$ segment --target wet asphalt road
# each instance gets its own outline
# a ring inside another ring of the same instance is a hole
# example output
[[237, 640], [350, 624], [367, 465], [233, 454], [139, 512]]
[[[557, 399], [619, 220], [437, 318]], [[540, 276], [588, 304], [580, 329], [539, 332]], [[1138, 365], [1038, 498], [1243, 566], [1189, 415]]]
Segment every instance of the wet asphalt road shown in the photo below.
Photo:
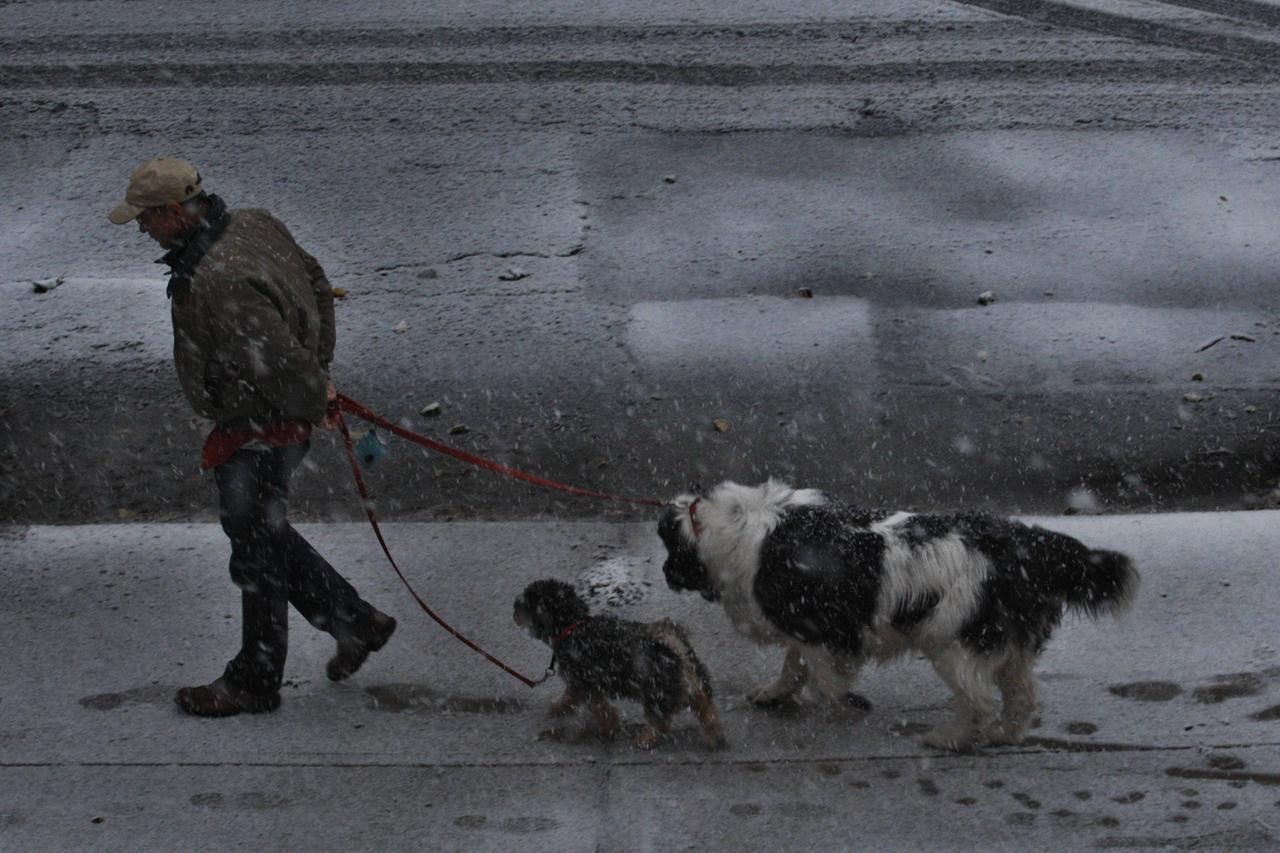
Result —
[[[0, 301], [0, 521], [13, 522], [210, 518], [214, 492], [193, 461], [205, 425], [191, 420], [172, 376], [162, 275], [143, 236], [104, 223], [135, 162], [162, 152], [198, 161], [210, 187], [233, 205], [272, 208], [343, 288], [335, 378], [343, 392], [425, 434], [559, 481], [625, 494], [666, 497], [693, 483], [780, 476], [870, 504], [1033, 511], [1247, 507], [1269, 504], [1280, 470], [1280, 308], [1275, 295], [1280, 62], [1274, 5], [1166, 4], [1089, 3], [865, 3], [854, 16], [821, 3], [667, 8], [473, 5], [466, 13], [321, 5], [305, 21], [254, 5], [177, 20], [144, 3], [0, 6]], [[636, 517], [649, 513], [535, 490], [396, 443], [370, 476], [383, 514], [403, 518]], [[295, 485], [300, 516], [347, 519], [358, 512], [336, 443], [323, 436]], [[68, 281], [40, 296], [29, 282], [56, 276]]]

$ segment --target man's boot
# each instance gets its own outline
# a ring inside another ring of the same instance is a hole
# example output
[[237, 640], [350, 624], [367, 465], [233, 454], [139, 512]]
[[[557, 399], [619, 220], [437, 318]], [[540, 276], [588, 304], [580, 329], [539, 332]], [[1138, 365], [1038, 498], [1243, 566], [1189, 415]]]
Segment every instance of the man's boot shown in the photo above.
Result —
[[207, 685], [180, 688], [175, 695], [175, 702], [188, 714], [205, 717], [224, 717], [244, 713], [261, 713], [275, 711], [282, 701], [279, 692], [274, 690], [261, 693], [250, 691], [235, 684], [224, 676]]
[[362, 666], [369, 654], [383, 648], [395, 631], [398, 622], [393, 618], [374, 609], [373, 614], [354, 625], [340, 626], [336, 632], [337, 652], [327, 665], [327, 677], [334, 681], [341, 681], [351, 676]]

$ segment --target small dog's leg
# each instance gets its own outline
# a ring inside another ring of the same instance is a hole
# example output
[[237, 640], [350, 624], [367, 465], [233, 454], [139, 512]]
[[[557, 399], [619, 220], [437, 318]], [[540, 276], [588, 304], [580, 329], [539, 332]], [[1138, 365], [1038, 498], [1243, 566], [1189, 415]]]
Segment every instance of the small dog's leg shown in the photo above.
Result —
[[670, 718], [653, 709], [645, 707], [646, 724], [635, 737], [634, 742], [636, 747], [646, 750], [653, 749], [665, 737], [669, 734], [671, 726]]
[[690, 696], [690, 706], [700, 722], [706, 741], [710, 749], [719, 749], [725, 747], [727, 743], [718, 711], [713, 701], [709, 690], [699, 689]]
[[1026, 730], [1038, 708], [1038, 690], [1034, 671], [1035, 655], [1015, 653], [994, 671], [995, 682], [1002, 695], [1002, 705], [1000, 719], [989, 728], [987, 734], [988, 740], [994, 744], [1017, 744], [1022, 742]]
[[808, 678], [808, 670], [798, 645], [794, 643], [789, 643], [782, 671], [777, 680], [770, 684], [756, 689], [747, 694], [748, 701], [759, 706], [767, 706], [780, 704], [790, 699], [804, 685]]
[[582, 699], [571, 687], [566, 687], [564, 694], [552, 703], [548, 712], [551, 716], [564, 716], [573, 713], [581, 703]]
[[[554, 717], [562, 717], [570, 715], [575, 711], [582, 700], [582, 696], [570, 686], [566, 685], [566, 689], [560, 698], [556, 700], [549, 706], [548, 715]], [[563, 725], [559, 723], [552, 727], [541, 731], [538, 736], [538, 740], [564, 741], [569, 736]]]
[[922, 738], [925, 744], [935, 748], [959, 752], [968, 750], [975, 742], [994, 714], [994, 687], [991, 674], [992, 664], [988, 659], [976, 657], [956, 643], [940, 655], [931, 657], [931, 662], [938, 673], [954, 694], [954, 716], [951, 720], [936, 727]]
[[620, 716], [617, 710], [602, 693], [590, 696], [589, 707], [596, 732], [601, 738], [608, 739], [613, 737], [620, 725]]

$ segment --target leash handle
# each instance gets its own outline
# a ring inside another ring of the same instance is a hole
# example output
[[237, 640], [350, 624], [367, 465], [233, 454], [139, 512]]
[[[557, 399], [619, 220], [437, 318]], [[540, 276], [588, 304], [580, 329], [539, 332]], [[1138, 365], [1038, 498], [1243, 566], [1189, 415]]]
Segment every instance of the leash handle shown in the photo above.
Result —
[[586, 497], [591, 497], [603, 500], [654, 506], [665, 506], [665, 502], [658, 499], [619, 496], [567, 485], [508, 467], [496, 462], [455, 448], [405, 429], [378, 415], [359, 403], [339, 393], [335, 401], [339, 414], [344, 411], [382, 428], [393, 434], [426, 448], [458, 459], [481, 468], [546, 488]]
[[424, 612], [433, 620], [456, 639], [529, 687], [534, 687], [546, 681], [552, 675], [550, 670], [540, 679], [535, 681], [522, 674], [488, 652], [447, 623], [444, 619], [434, 612], [412, 587], [393, 558], [381, 531], [376, 515], [372, 508], [370, 497], [358, 464], [351, 435], [340, 410], [336, 414], [337, 424], [342, 434], [350, 464], [363, 505], [377, 539], [386, 557], [402, 583]]

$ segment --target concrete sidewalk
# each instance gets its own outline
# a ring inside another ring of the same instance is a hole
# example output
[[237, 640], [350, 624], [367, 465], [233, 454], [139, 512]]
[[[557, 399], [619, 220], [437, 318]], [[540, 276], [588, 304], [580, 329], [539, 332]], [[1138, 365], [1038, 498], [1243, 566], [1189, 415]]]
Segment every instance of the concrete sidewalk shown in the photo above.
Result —
[[[1280, 586], [1274, 553], [1280, 512], [1039, 519], [1040, 523], [1134, 555], [1145, 575], [1138, 605], [1125, 619], [1100, 623], [1068, 620], [1043, 658], [1044, 723], [1025, 746], [951, 757], [920, 746], [919, 734], [946, 713], [948, 693], [922, 661], [869, 672], [860, 686], [876, 710], [855, 720], [813, 704], [775, 714], [745, 707], [741, 695], [776, 672], [781, 653], [756, 650], [733, 632], [720, 610], [664, 588], [661, 547], [650, 524], [526, 522], [387, 525], [388, 541], [420, 592], [458, 626], [515, 667], [537, 676], [550, 656], [510, 622], [510, 602], [528, 580], [551, 575], [584, 582], [629, 618], [672, 616], [686, 623], [715, 680], [730, 741], [727, 751], [706, 753], [690, 716], [680, 718], [675, 740], [650, 754], [616, 743], [538, 741], [556, 684], [529, 690], [451, 639], [421, 613], [386, 566], [366, 525], [302, 526], [302, 530], [370, 599], [402, 620], [396, 639], [347, 684], [330, 684], [322, 673], [332, 642], [295, 617], [284, 704], [277, 714], [209, 721], [181, 716], [171, 701], [174, 688], [214, 677], [238, 641], [238, 596], [226, 576], [223, 535], [212, 524], [13, 528], [0, 532], [2, 684], [0, 699], [0, 850], [375, 849], [379, 850], [970, 849], [1120, 848], [1275, 849], [1280, 843], [1280, 663], [1274, 617]], [[628, 721], [639, 720], [638, 707], [623, 705]]]

